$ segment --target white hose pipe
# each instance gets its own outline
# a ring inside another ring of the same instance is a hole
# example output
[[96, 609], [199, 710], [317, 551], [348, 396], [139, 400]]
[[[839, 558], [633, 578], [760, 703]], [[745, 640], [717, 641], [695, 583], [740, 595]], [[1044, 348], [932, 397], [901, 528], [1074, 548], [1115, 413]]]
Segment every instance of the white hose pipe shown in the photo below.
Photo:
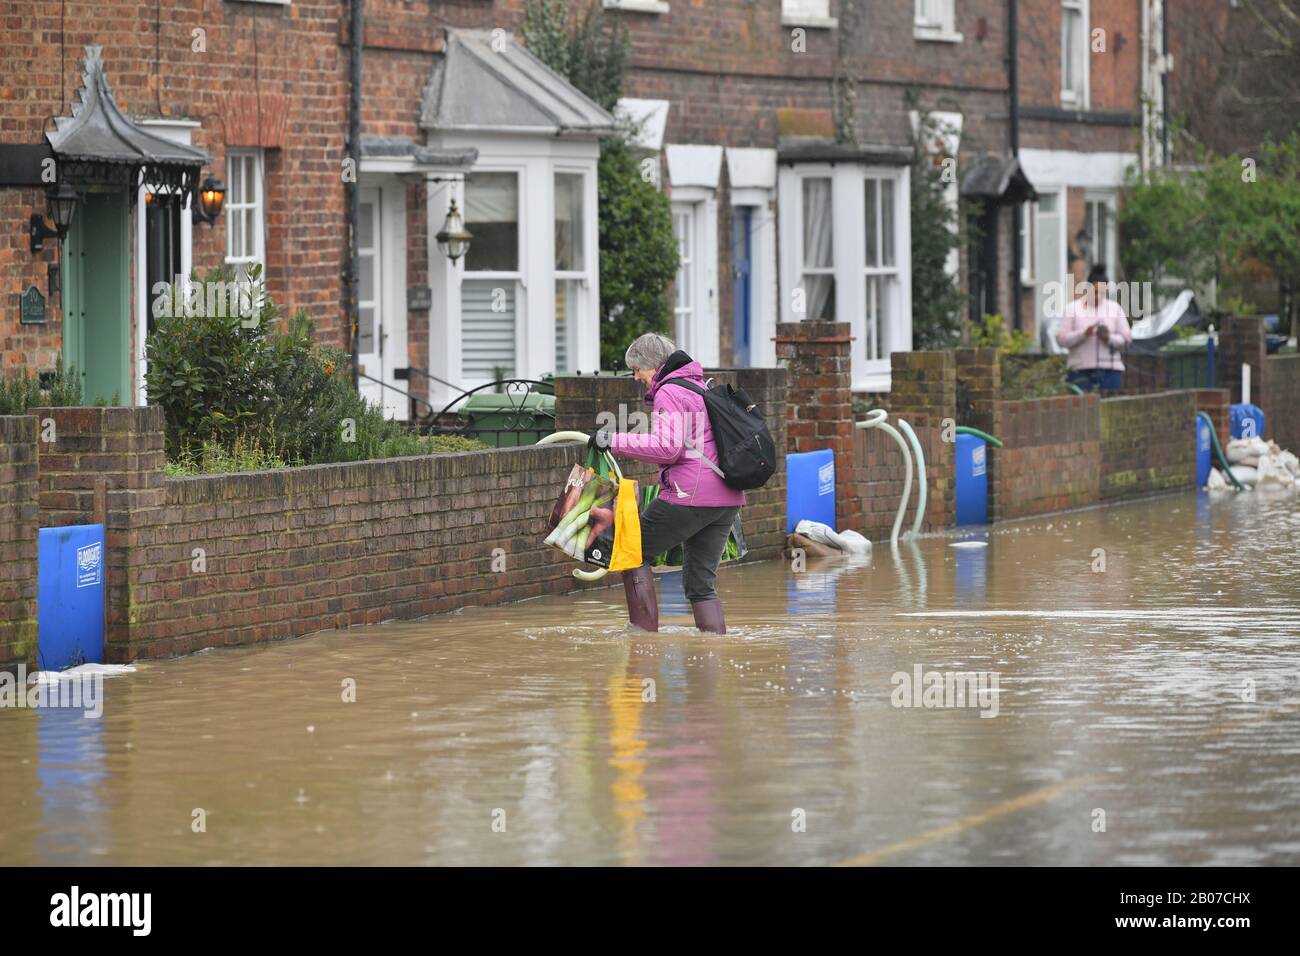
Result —
[[[588, 434], [576, 431], [560, 431], [545, 436], [535, 443], [541, 445], [570, 441], [586, 443], [591, 439]], [[572, 572], [574, 579], [586, 582], [592, 582], [603, 578], [609, 571], [605, 568], [599, 568], [593, 571], [586, 571], [576, 567]], [[612, 455], [605, 453], [611, 469], [618, 480], [622, 481], [622, 473]]]
[[899, 431], [887, 423], [888, 413], [882, 409], [874, 409], [869, 411], [866, 419], [855, 423], [855, 428], [880, 428], [893, 438], [902, 453], [905, 464], [905, 479], [902, 499], [892, 529], [890, 541], [892, 547], [897, 547], [900, 532], [910, 495], [913, 473], [912, 457], [908, 447]]
[[918, 439], [910, 424], [900, 418], [899, 426], [906, 436], [910, 444], [917, 463], [918, 501], [912, 529], [913, 536], [918, 535], [924, 520], [928, 496], [928, 490], [924, 456]]

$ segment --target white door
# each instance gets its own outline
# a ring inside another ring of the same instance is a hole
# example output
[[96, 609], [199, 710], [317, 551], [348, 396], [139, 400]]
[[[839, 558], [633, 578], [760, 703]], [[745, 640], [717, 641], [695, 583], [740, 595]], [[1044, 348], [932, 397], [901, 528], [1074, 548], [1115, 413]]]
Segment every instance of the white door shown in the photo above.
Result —
[[1035, 208], [1034, 240], [1035, 244], [1035, 299], [1040, 340], [1043, 350], [1049, 352], [1062, 352], [1054, 337], [1065, 304], [1073, 298], [1073, 284], [1067, 270], [1064, 220], [1065, 190], [1055, 191], [1040, 191]]
[[407, 419], [409, 412], [409, 401], [403, 393], [409, 382], [396, 380], [395, 370], [408, 367], [404, 299], [404, 263], [390, 258], [405, 256], [405, 246], [396, 232], [403, 226], [405, 195], [401, 188], [390, 186], [362, 187], [358, 231], [358, 335], [359, 393], [371, 403], [381, 406], [388, 418]]

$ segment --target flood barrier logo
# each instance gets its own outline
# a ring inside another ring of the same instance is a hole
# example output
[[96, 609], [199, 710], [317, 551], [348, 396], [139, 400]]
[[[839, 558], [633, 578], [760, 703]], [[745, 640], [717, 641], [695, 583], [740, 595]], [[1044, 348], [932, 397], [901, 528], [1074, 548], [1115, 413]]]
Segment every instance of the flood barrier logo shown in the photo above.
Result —
[[73, 885], [69, 893], [56, 893], [51, 898], [50, 924], [54, 927], [128, 927], [136, 937], [148, 936], [151, 931], [151, 893], [81, 893], [78, 886]]
[[67, 708], [83, 710], [85, 719], [97, 719], [103, 716], [103, 674], [99, 672], [64, 674], [49, 672], [32, 673], [29, 678], [25, 664], [19, 664], [14, 672], [0, 671], [0, 709], [18, 709]]
[[959, 672], [925, 671], [921, 664], [915, 664], [912, 673], [904, 671], [895, 672], [890, 680], [895, 689], [891, 694], [891, 705], [897, 708], [918, 707], [928, 709], [963, 707], [980, 708], [980, 718], [990, 718], [998, 716], [999, 672]]
[[99, 585], [102, 579], [102, 543], [96, 542], [77, 549], [77, 588]]
[[818, 493], [819, 497], [823, 495], [832, 494], [834, 490], [834, 462], [830, 461], [820, 467], [818, 471]]

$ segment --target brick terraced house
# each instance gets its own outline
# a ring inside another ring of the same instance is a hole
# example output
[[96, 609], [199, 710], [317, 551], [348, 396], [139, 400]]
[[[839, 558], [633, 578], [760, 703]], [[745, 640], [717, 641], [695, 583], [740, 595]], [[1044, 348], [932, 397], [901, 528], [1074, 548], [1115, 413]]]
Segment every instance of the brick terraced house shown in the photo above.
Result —
[[[0, 224], [0, 367], [50, 370], [59, 360], [79, 366], [89, 401], [142, 403], [151, 289], [190, 268], [263, 263], [269, 291], [288, 309], [309, 308], [323, 340], [347, 347], [348, 189], [358, 184], [358, 357], [364, 391], [396, 418], [413, 414], [407, 391], [432, 404], [495, 378], [593, 369], [598, 359], [599, 290], [596, 171], [599, 142], [616, 121], [520, 45], [524, 0], [364, 0], [358, 170], [348, 166], [352, 40], [347, 0], [166, 0], [144, 5], [111, 0], [9, 0], [0, 23]], [[912, 349], [909, 193], [918, 104], [942, 124], [939, 136], [922, 146], [935, 162], [958, 159], [948, 199], [974, 203], [982, 237], [951, 267], [969, 293], [971, 314], [999, 311], [1031, 334], [1040, 329], [1046, 285], [1100, 262], [1117, 271], [1115, 219], [1126, 165], [1162, 161], [1159, 136], [1144, 138], [1143, 103], [1159, 118], [1165, 68], [1161, 0], [594, 0], [628, 27], [633, 55], [621, 112], [640, 120], [639, 145], [658, 160], [682, 259], [674, 295], [675, 337], [706, 365], [774, 365], [777, 321], [838, 319], [852, 326], [854, 389], [887, 391], [891, 352]], [[475, 237], [468, 256], [451, 261], [433, 240], [455, 205]], [[65, 240], [48, 237], [47, 205], [76, 193]], [[224, 186], [224, 207], [211, 223], [195, 213], [204, 184]]]

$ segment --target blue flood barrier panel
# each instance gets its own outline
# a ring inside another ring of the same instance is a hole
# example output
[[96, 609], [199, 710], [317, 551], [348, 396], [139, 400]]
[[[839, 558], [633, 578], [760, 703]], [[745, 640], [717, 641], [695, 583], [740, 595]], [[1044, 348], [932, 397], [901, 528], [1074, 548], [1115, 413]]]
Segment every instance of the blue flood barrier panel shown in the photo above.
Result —
[[987, 524], [988, 518], [987, 444], [983, 439], [967, 434], [957, 434], [956, 439], [955, 457], [956, 463], [955, 488], [956, 525]]
[[1208, 479], [1211, 467], [1212, 438], [1211, 429], [1208, 423], [1198, 417], [1194, 420], [1196, 428], [1196, 480], [1198, 489], [1204, 487]]
[[104, 578], [105, 560], [104, 525], [96, 524], [40, 529], [38, 533], [38, 662], [42, 670], [61, 670], [84, 663], [104, 663]]
[[787, 533], [792, 532], [800, 520], [809, 520], [823, 523], [835, 530], [835, 465], [832, 449], [824, 449], [811, 452], [787, 454]]
[[1231, 438], [1254, 437], [1264, 438], [1265, 417], [1263, 410], [1254, 404], [1238, 403], [1230, 406], [1230, 434]]

